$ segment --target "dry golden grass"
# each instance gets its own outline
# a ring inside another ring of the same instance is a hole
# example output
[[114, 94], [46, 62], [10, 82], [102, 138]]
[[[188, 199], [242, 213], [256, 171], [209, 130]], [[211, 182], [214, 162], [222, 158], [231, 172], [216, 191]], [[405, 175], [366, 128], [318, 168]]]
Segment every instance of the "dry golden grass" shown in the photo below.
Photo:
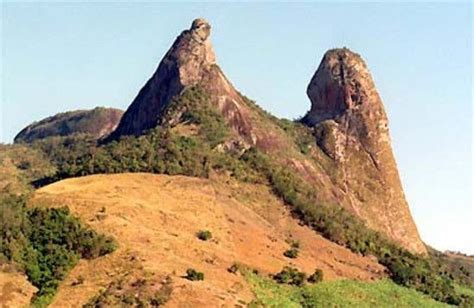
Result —
[[[65, 180], [45, 187], [36, 192], [32, 203], [47, 206], [67, 205], [74, 214], [97, 231], [114, 236], [119, 244], [119, 249], [110, 255], [91, 261], [81, 261], [62, 284], [53, 303], [56, 307], [79, 307], [111, 282], [137, 270], [161, 277], [169, 276], [173, 279], [171, 298], [167, 305], [171, 307], [208, 307], [244, 305], [252, 300], [253, 295], [243, 276], [228, 273], [227, 269], [234, 263], [239, 263], [258, 270], [263, 273], [275, 273], [286, 265], [291, 264], [309, 273], [316, 268], [323, 269], [326, 280], [349, 278], [363, 280], [373, 280], [384, 276], [384, 268], [370, 259], [359, 256], [321, 237], [291, 218], [283, 203], [272, 195], [266, 186], [241, 184], [224, 178], [209, 180], [188, 177], [145, 174], [120, 174], [116, 175], [98, 175]], [[301, 245], [299, 257], [291, 260], [282, 255], [290, 245], [285, 241], [289, 238], [300, 241]], [[192, 282], [183, 278], [188, 267], [205, 273], [205, 281]], [[211, 230], [213, 237], [208, 241], [201, 241], [195, 236], [198, 230]], [[84, 282], [79, 284], [73, 283], [79, 280]]]
[[27, 307], [33, 295], [37, 289], [28, 282], [26, 276], [7, 266], [2, 266], [0, 269], [0, 307], [9, 308], [23, 307]]

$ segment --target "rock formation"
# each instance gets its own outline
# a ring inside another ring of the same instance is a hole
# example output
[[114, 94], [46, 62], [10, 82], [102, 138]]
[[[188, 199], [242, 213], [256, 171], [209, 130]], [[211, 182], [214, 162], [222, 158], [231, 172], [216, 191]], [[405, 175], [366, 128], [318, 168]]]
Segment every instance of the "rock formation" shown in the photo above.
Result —
[[36, 140], [54, 136], [68, 136], [76, 134], [86, 134], [98, 139], [108, 135], [116, 128], [124, 112], [118, 109], [97, 107], [91, 110], [82, 110], [60, 113], [29, 125], [19, 132], [14, 139], [14, 143], [23, 142], [29, 143]]
[[[304, 117], [304, 122], [314, 129], [317, 139], [312, 146], [317, 149], [304, 156], [292, 135], [283, 129], [279, 121], [259, 108], [237, 92], [218, 66], [210, 40], [210, 26], [204, 19], [195, 19], [189, 30], [182, 31], [160, 63], [156, 71], [140, 91], [124, 115], [118, 127], [110, 136], [110, 140], [126, 135], [139, 135], [161, 124], [166, 114], [167, 106], [188, 87], [201, 86], [209, 96], [210, 101], [220, 112], [233, 132], [222, 148], [242, 148], [255, 147], [274, 158], [276, 163], [291, 169], [306, 182], [314, 187], [321, 203], [343, 206], [367, 222], [369, 226], [383, 232], [409, 249], [416, 252], [425, 252], [406, 204], [390, 146], [386, 117], [381, 103], [365, 65], [360, 57], [346, 50], [336, 50], [328, 52], [307, 91], [313, 103], [311, 111]], [[320, 164], [319, 159], [332, 160], [327, 164]], [[318, 156], [308, 157], [316, 153], [322, 153], [325, 157]]]
[[392, 152], [389, 134], [387, 117], [382, 102], [366, 65], [360, 56], [346, 48], [328, 50], [306, 90], [312, 104], [310, 110], [303, 119], [304, 123], [315, 128], [318, 146], [334, 160], [341, 177], [340, 186], [349, 199], [350, 207], [357, 214], [365, 219], [371, 227], [383, 231], [412, 251], [425, 253], [426, 249], [421, 241], [411, 215], [404, 195], [395, 160]]
[[138, 135], [149, 129], [153, 128], [159, 123], [162, 113], [175, 96], [179, 95], [186, 87], [197, 85], [204, 87], [220, 110], [230, 119], [232, 126], [238, 130], [249, 139], [250, 125], [242, 110], [243, 100], [217, 66], [213, 49], [209, 39], [211, 27], [207, 21], [199, 18], [193, 21], [190, 29], [182, 32], [177, 38], [159, 65], [156, 71], [140, 91], [124, 115], [116, 131], [112, 134], [111, 138], [117, 138], [123, 135]]

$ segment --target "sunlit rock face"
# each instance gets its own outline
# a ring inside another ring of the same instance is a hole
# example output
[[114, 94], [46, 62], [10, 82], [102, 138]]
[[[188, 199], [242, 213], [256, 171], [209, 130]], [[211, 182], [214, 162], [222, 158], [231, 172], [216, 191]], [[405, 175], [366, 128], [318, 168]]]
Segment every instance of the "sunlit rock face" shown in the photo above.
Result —
[[217, 65], [215, 56], [210, 39], [211, 27], [206, 20], [199, 18], [193, 21], [190, 29], [182, 32], [175, 41], [160, 63], [156, 71], [151, 78], [140, 91], [126, 112], [121, 122], [111, 138], [116, 138], [123, 135], [138, 135], [149, 129], [154, 128], [160, 121], [162, 113], [169, 103], [187, 87], [197, 85], [203, 87], [210, 95], [211, 99], [228, 118], [233, 128], [239, 132], [251, 143], [250, 133], [251, 127], [243, 109], [243, 102], [241, 97], [227, 79]]
[[421, 241], [403, 192], [395, 160], [392, 152], [386, 113], [367, 66], [361, 57], [347, 48], [329, 50], [324, 56], [307, 89], [307, 94], [311, 101], [311, 109], [303, 119], [304, 123], [314, 128], [318, 146], [335, 161], [341, 175], [340, 187], [347, 196], [347, 206], [366, 221], [370, 227], [381, 231], [413, 252], [426, 253], [426, 249]]

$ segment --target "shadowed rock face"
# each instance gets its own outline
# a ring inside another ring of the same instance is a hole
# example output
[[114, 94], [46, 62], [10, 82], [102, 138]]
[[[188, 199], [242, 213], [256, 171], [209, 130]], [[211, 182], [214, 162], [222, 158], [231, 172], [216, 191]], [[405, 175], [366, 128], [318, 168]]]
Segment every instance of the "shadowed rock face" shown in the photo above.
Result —
[[108, 135], [116, 128], [124, 112], [118, 109], [97, 107], [91, 110], [82, 110], [60, 113], [29, 125], [19, 132], [14, 139], [14, 143], [23, 142], [29, 143], [36, 140], [54, 136], [68, 136], [76, 134], [86, 134], [98, 139]]
[[243, 102], [241, 97], [225, 77], [217, 65], [213, 49], [210, 40], [211, 27], [207, 21], [199, 18], [193, 21], [190, 29], [182, 32], [177, 38], [162, 60], [154, 74], [141, 90], [128, 109], [118, 127], [111, 137], [113, 139], [125, 135], [138, 135], [149, 129], [154, 128], [159, 122], [163, 112], [175, 96], [179, 95], [187, 87], [197, 85], [203, 86], [210, 95], [212, 100], [227, 117], [234, 128], [250, 141], [250, 123], [244, 115]]
[[304, 123], [315, 128], [318, 144], [323, 151], [334, 160], [341, 176], [340, 186], [347, 198], [349, 208], [366, 220], [371, 227], [382, 231], [414, 252], [425, 253], [426, 249], [421, 241], [407, 204], [403, 191], [391, 147], [387, 118], [382, 102], [366, 65], [358, 54], [345, 48], [331, 50], [326, 53], [307, 89], [307, 93], [312, 103], [311, 109], [303, 119]]

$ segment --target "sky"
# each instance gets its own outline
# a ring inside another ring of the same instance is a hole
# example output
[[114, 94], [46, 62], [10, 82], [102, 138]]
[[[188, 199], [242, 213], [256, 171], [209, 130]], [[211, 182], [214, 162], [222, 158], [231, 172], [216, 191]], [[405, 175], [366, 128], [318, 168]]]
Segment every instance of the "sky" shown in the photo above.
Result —
[[63, 111], [108, 106], [126, 109], [158, 64], [178, 34], [189, 26], [195, 17], [205, 17], [213, 27], [211, 37], [219, 64], [237, 89], [277, 116], [292, 119], [303, 115], [311, 106], [306, 94], [306, 88], [325, 51], [331, 48], [345, 46], [360, 54], [368, 64], [389, 117], [392, 143], [407, 199], [423, 241], [439, 249], [459, 250], [474, 255], [474, 218], [472, 192], [473, 185], [472, 40], [472, 7], [470, 3], [287, 3], [124, 3], [23, 3], [2, 1], [1, 10], [1, 61], [0, 142], [11, 143], [16, 133], [31, 122]]

